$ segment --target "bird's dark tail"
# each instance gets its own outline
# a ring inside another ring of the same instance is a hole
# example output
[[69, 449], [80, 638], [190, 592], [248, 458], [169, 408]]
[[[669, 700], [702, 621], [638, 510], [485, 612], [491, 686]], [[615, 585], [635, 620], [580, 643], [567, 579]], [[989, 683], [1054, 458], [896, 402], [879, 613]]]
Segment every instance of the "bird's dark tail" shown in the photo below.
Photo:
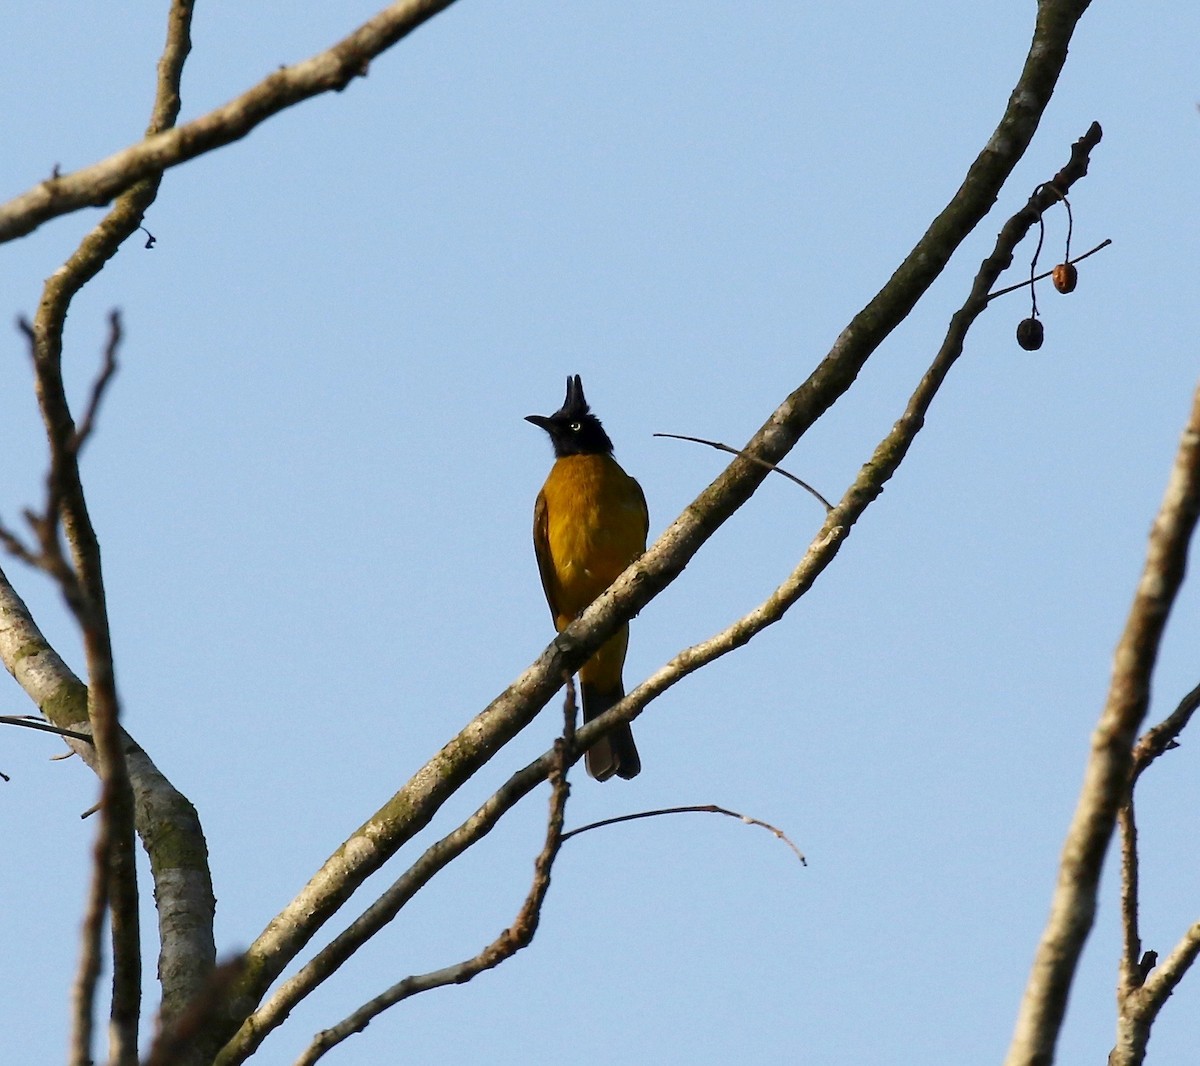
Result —
[[[628, 780], [634, 777], [641, 771], [640, 759], [629, 723], [622, 723], [594, 744], [586, 753], [586, 767], [590, 776], [599, 781], [604, 781], [615, 775]], [[624, 695], [623, 688], [619, 687], [614, 691], [602, 693], [589, 683], [582, 682], [580, 686], [581, 691], [584, 723], [591, 721], [617, 703]]]

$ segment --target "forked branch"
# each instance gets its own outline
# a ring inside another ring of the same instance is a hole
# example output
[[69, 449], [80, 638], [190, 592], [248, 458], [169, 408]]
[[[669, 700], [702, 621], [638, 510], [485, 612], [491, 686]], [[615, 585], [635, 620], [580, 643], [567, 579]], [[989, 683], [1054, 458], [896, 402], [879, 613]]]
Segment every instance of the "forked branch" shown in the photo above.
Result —
[[[1198, 388], [1168, 482], [1165, 496], [1151, 531], [1147, 556], [1122, 636], [1117, 646], [1108, 696], [1092, 739], [1092, 747], [1078, 804], [1065, 841], [1050, 915], [1029, 976], [1006, 1066], [1038, 1066], [1052, 1061], [1070, 989], [1082, 949], [1093, 923], [1101, 868], [1120, 808], [1126, 798], [1133, 767], [1133, 743], [1147, 710], [1152, 672], [1165, 626], [1182, 581], [1190, 542], [1200, 510], [1200, 392]], [[1182, 952], [1180, 965], [1189, 957], [1190, 946]]]

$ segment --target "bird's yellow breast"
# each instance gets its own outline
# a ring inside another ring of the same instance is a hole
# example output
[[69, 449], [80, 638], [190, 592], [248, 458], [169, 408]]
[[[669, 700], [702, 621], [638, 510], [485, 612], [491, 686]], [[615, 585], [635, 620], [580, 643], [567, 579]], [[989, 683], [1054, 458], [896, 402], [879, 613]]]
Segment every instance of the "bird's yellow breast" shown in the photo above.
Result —
[[554, 579], [553, 607], [560, 628], [584, 610], [597, 597], [645, 550], [648, 520], [644, 497], [639, 486], [609, 455], [574, 455], [557, 459], [542, 490], [546, 516], [545, 537]]

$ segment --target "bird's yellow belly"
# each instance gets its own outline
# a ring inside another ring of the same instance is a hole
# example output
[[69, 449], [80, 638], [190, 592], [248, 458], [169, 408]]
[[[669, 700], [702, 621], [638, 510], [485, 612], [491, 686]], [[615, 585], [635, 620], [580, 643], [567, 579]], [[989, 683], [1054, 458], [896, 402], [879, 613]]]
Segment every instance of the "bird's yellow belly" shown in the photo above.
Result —
[[556, 605], [561, 628], [580, 613], [610, 585], [645, 548], [645, 518], [639, 501], [628, 501], [629, 494], [623, 482], [628, 478], [619, 468], [601, 467], [593, 461], [575, 463], [569, 458], [558, 461], [564, 476], [552, 478], [545, 488], [550, 553], [561, 595]]

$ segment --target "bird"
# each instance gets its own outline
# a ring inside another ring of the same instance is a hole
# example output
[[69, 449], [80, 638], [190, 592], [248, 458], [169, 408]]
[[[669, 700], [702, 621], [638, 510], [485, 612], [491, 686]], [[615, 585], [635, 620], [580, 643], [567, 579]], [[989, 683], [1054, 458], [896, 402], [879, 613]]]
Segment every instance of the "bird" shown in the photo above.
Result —
[[[568, 376], [565, 403], [550, 416], [528, 415], [525, 420], [544, 430], [550, 437], [556, 459], [535, 503], [533, 529], [534, 548], [544, 593], [557, 631], [565, 629], [645, 550], [649, 523], [647, 504], [641, 487], [614, 459], [612, 442], [586, 401], [580, 375]], [[622, 673], [630, 632], [626, 623], [578, 670], [584, 723], [595, 719], [624, 696]], [[622, 723], [587, 749], [585, 761], [589, 775], [600, 782], [615, 776], [629, 780], [641, 772], [640, 758], [629, 723]]]

